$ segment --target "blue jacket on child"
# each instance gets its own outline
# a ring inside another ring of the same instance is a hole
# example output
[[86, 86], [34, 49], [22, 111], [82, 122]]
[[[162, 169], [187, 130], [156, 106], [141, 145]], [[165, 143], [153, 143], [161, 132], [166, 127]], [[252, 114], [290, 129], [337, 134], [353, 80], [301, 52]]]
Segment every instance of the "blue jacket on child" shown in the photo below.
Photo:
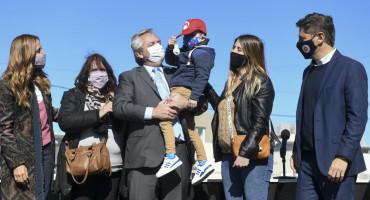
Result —
[[215, 55], [215, 51], [213, 48], [206, 46], [199, 46], [191, 53], [191, 61], [188, 66], [188, 56], [192, 49], [188, 49], [185, 51], [181, 51], [179, 55], [176, 56], [173, 52], [173, 49], [166, 47], [165, 59], [166, 63], [170, 65], [177, 66], [178, 68], [171, 78], [169, 87], [179, 86], [183, 86], [192, 90], [191, 94], [190, 99], [198, 101], [200, 96], [201, 96], [210, 76], [210, 72], [214, 65]]

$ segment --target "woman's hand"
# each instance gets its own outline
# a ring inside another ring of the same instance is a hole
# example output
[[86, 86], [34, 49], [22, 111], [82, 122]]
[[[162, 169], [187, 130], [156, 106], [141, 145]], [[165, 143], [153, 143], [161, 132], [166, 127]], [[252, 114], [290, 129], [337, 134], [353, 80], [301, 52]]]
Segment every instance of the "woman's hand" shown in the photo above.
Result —
[[233, 165], [233, 167], [239, 167], [239, 168], [248, 166], [249, 164], [249, 160], [250, 159], [239, 156], [237, 156], [237, 157]]
[[103, 106], [104, 107], [100, 109], [99, 112], [99, 117], [101, 118], [105, 116], [107, 114], [113, 111], [112, 108], [112, 102], [109, 102]]
[[29, 179], [27, 169], [25, 165], [21, 165], [17, 167], [13, 170], [13, 173], [16, 183], [25, 184], [23, 185], [29, 184]]

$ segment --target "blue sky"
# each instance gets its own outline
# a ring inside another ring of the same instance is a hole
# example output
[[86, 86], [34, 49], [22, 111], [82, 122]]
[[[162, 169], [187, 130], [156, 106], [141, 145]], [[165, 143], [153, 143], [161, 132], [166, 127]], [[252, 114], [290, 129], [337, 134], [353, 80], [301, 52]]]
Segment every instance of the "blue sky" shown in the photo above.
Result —
[[[22, 0], [18, 1], [0, 0], [0, 74], [5, 70], [8, 60], [11, 41], [17, 36], [24, 33], [29, 33], [39, 36], [44, 50], [47, 54], [47, 64], [45, 68], [53, 85], [52, 89], [53, 105], [58, 108], [65, 88], [72, 88], [74, 81], [88, 53], [94, 52], [102, 54], [112, 66], [116, 76], [136, 66], [130, 46], [130, 40], [133, 34], [144, 28], [153, 28], [158, 37], [162, 39], [163, 46], [167, 45], [168, 37], [179, 34], [186, 19], [199, 18], [205, 21], [210, 41], [209, 45], [216, 49], [216, 57], [215, 66], [211, 75], [210, 82], [216, 89], [220, 93], [228, 74], [229, 53], [235, 38], [242, 34], [253, 34], [261, 38], [264, 42], [268, 73], [273, 82], [276, 94], [272, 116], [273, 122], [295, 124], [295, 112], [304, 68], [308, 65], [309, 61], [304, 59], [295, 46], [298, 39], [298, 30], [295, 26], [296, 21], [309, 13], [316, 12], [327, 14], [333, 17], [336, 30], [336, 48], [343, 54], [361, 62], [369, 73], [370, 61], [370, 39], [369, 34], [370, 2], [365, 0], [357, 1], [320, 1], [314, 0], [305, 2], [284, 0], [276, 1], [261, 0], [257, 1], [237, 0], [229, 1], [205, 0], [197, 2], [193, 1], [172, 1], [168, 0], [152, 1], [148, 0], [136, 1], [98, 1], [94, 0], [34, 1]], [[370, 129], [366, 128], [364, 137], [365, 143], [370, 146]], [[61, 132], [59, 128], [55, 123], [55, 132]]]

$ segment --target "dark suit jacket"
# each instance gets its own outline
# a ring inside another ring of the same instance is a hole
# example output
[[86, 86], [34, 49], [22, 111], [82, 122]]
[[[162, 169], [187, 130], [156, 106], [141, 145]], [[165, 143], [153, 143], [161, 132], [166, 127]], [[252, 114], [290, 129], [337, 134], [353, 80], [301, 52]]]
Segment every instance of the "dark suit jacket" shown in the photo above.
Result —
[[[159, 125], [159, 120], [155, 119], [149, 120], [144, 120], [144, 114], [147, 107], [156, 107], [161, 100], [159, 93], [154, 83], [149, 74], [143, 66], [139, 66], [129, 71], [123, 72], [119, 77], [119, 84], [115, 96], [113, 104], [113, 113], [116, 118], [128, 121], [124, 133], [126, 134], [127, 140], [124, 165], [126, 169], [147, 167], [152, 168], [159, 166], [163, 160], [165, 153], [164, 140]], [[187, 146], [190, 163], [194, 163], [194, 151], [191, 145], [185, 120], [179, 115]], [[167, 82], [169, 82], [171, 76], [176, 70], [176, 68], [164, 67], [163, 69]]]
[[[363, 154], [360, 145], [360, 141], [363, 135], [367, 121], [368, 95], [368, 88], [366, 72], [362, 64], [356, 61], [341, 55], [337, 49], [329, 63], [318, 92], [317, 102], [315, 106], [313, 124], [314, 122], [314, 146], [317, 159], [317, 163], [322, 174], [327, 175], [333, 159], [337, 156], [344, 157], [349, 161], [349, 165], [347, 169], [347, 175], [352, 176], [366, 170]], [[302, 85], [296, 115], [296, 128], [295, 149], [298, 154], [299, 163], [301, 159], [301, 133], [302, 107], [302, 94], [305, 82], [309, 71], [309, 66], [304, 70]]]

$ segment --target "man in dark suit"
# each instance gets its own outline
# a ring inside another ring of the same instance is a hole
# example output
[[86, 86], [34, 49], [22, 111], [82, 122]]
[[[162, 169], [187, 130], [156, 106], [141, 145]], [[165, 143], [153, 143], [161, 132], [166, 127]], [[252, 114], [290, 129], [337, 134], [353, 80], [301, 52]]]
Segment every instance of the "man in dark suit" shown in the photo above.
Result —
[[[147, 200], [154, 199], [183, 200], [187, 199], [189, 188], [191, 169], [194, 157], [194, 152], [192, 149], [185, 121], [181, 119], [180, 134], [176, 141], [176, 151], [183, 164], [170, 173], [157, 180], [156, 174], [160, 167], [165, 154], [164, 141], [159, 125], [160, 120], [176, 119], [179, 110], [187, 106], [189, 100], [179, 95], [175, 95], [173, 102], [161, 98], [161, 92], [159, 86], [154, 81], [156, 76], [160, 75], [167, 86], [171, 76], [175, 72], [176, 68], [163, 67], [162, 63], [164, 56], [164, 52], [159, 39], [150, 29], [145, 29], [134, 35], [131, 41], [131, 45], [136, 61], [139, 65], [131, 70], [122, 73], [119, 77], [119, 85], [114, 99], [113, 108], [113, 112], [115, 116], [128, 122], [125, 133], [127, 137], [124, 164], [127, 174], [127, 179], [128, 195], [130, 200]], [[160, 70], [155, 74], [153, 72], [157, 70]]]
[[316, 13], [312, 13], [299, 20], [296, 24], [299, 29], [299, 40], [297, 47], [306, 59], [312, 59], [311, 64], [304, 70], [302, 86], [297, 108], [296, 121], [296, 136], [292, 156], [290, 160], [292, 171], [299, 173], [296, 188], [296, 199], [302, 200], [307, 199], [343, 199], [348, 200], [354, 198], [354, 187], [358, 173], [366, 170], [363, 154], [360, 145], [360, 141], [363, 135], [367, 121], [368, 95], [368, 88], [366, 71], [361, 63], [340, 54], [338, 50], [334, 48], [335, 32], [333, 21], [331, 17]]

